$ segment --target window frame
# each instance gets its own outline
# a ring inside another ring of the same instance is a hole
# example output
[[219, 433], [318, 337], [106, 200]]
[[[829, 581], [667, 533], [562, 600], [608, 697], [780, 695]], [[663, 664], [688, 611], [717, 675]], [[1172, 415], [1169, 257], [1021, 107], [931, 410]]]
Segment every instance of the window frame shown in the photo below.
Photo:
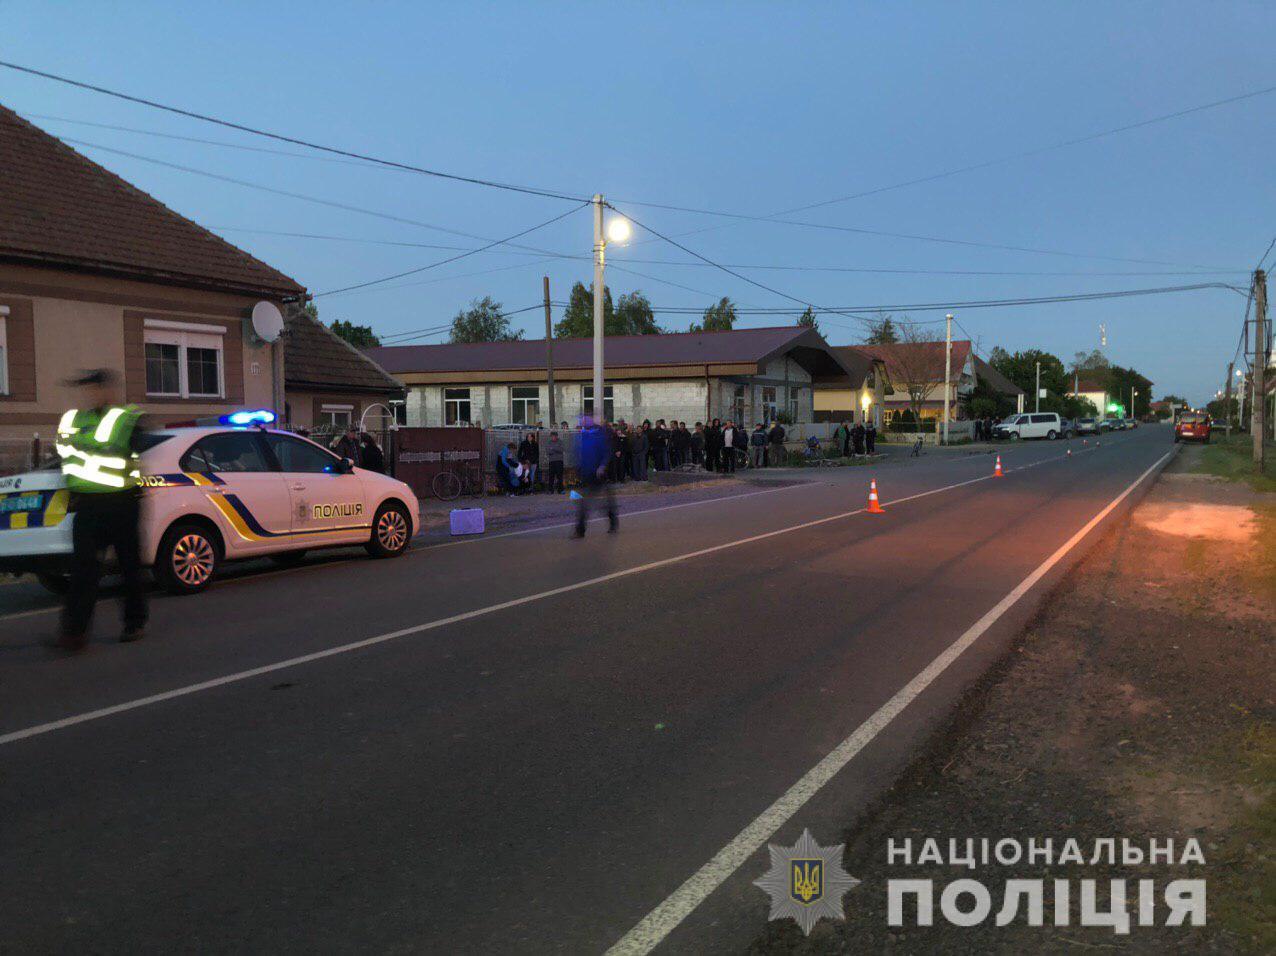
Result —
[[[443, 422], [444, 426], [459, 427], [468, 426], [472, 421], [472, 390], [467, 387], [445, 387], [442, 389], [443, 395]], [[449, 421], [449, 405], [455, 405], [455, 413]], [[462, 406], [464, 406], [465, 416], [461, 415]], [[465, 393], [463, 399], [458, 393]], [[450, 397], [448, 393], [456, 393]]]
[[[510, 421], [515, 424], [534, 425], [540, 414], [540, 386], [510, 386]], [[520, 391], [531, 394], [516, 395]]]
[[[275, 471], [285, 474], [326, 474], [335, 475], [340, 474], [341, 458], [318, 444], [296, 435], [288, 435], [275, 432], [267, 432], [257, 436], [264, 447], [268, 457], [267, 462]], [[272, 440], [284, 443], [296, 443], [329, 459], [330, 467], [317, 471], [290, 471], [284, 467], [284, 462], [276, 452]]]
[[614, 386], [609, 384], [603, 384], [603, 419], [597, 419], [594, 413], [593, 384], [582, 385], [581, 398], [582, 415], [587, 415], [596, 420], [609, 422], [614, 421], [615, 405]]
[[[335, 429], [339, 429], [343, 432], [354, 423], [354, 404], [321, 403], [318, 425], [330, 425]], [[344, 420], [338, 420], [338, 416], [345, 416]]]
[[[228, 430], [211, 433], [201, 436], [184, 452], [179, 460], [179, 466], [182, 471], [192, 471], [202, 474], [234, 475], [249, 474], [262, 474], [279, 473], [277, 462], [267, 443], [262, 440], [258, 434], [245, 430]], [[232, 436], [245, 438], [254, 448], [264, 467], [262, 470], [248, 470], [226, 471], [214, 468], [203, 447], [206, 441], [225, 437]], [[204, 469], [192, 468], [190, 459], [198, 451], [205, 467]]]
[[[225, 335], [227, 330], [224, 325], [175, 322], [156, 319], [145, 319], [143, 323], [143, 356], [145, 393], [148, 398], [165, 399], [218, 400], [226, 398], [226, 360]], [[152, 391], [146, 350], [149, 345], [176, 346], [177, 352], [178, 391]], [[193, 348], [211, 351], [216, 355], [217, 375], [217, 389], [215, 393], [190, 391], [190, 352]]]
[[760, 400], [764, 422], [768, 424], [777, 420], [779, 408], [778, 401], [778, 386], [765, 386], [761, 386], [761, 396]]

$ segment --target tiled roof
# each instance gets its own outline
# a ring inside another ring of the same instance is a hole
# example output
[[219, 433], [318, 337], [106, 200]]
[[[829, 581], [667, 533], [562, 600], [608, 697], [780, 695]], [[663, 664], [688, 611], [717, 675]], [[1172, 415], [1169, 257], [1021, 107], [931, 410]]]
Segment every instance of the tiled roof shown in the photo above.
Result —
[[173, 284], [277, 296], [292, 295], [304, 290], [298, 283], [179, 214], [0, 105], [0, 260], [77, 269]]
[[993, 390], [1003, 395], [1015, 396], [1025, 394], [1018, 386], [995, 368], [976, 354], [974, 360], [976, 377], [986, 381]]
[[285, 320], [285, 384], [289, 389], [327, 389], [335, 391], [350, 391], [396, 393], [403, 391], [403, 386], [374, 361], [308, 315], [294, 308], [287, 310]]
[[[889, 378], [898, 385], [913, 380], [943, 383], [945, 375], [945, 341], [860, 345], [848, 347], [870, 358], [879, 359], [885, 364]], [[971, 354], [973, 344], [968, 340], [952, 340], [951, 371], [954, 378], [959, 376]]]
[[[710, 332], [698, 332], [606, 337], [604, 358], [607, 368], [763, 362], [792, 349], [803, 349], [822, 371], [815, 374], [854, 374], [816, 331], [793, 326]], [[544, 369], [547, 361], [544, 339], [507, 342], [378, 347], [366, 352], [391, 373], [506, 371]], [[592, 339], [586, 338], [554, 339], [554, 364], [557, 369], [592, 367]]]

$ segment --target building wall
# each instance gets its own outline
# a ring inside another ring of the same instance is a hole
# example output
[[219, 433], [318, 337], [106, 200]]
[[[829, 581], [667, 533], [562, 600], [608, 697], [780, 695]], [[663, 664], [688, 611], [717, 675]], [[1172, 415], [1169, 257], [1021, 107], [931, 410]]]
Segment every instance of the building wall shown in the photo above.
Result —
[[[126, 382], [120, 398], [136, 401], [152, 421], [176, 421], [223, 413], [237, 407], [273, 407], [271, 346], [251, 344], [242, 327], [258, 298], [90, 276], [56, 270], [0, 265], [0, 305], [9, 306], [6, 327], [18, 329], [17, 340], [8, 333], [10, 393], [0, 397], [0, 439], [51, 439], [61, 412], [77, 403], [76, 389], [63, 383], [82, 369], [107, 367], [117, 371]], [[195, 324], [223, 326], [223, 399], [146, 399], [140, 333], [146, 316]]]

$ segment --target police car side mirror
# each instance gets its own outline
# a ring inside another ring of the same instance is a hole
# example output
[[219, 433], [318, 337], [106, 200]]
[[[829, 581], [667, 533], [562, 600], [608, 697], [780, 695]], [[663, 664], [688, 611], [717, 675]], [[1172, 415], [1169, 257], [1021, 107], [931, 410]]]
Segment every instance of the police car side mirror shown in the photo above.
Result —
[[338, 469], [338, 473], [343, 474], [352, 474], [354, 469], [354, 462], [351, 458], [346, 457], [341, 459]]

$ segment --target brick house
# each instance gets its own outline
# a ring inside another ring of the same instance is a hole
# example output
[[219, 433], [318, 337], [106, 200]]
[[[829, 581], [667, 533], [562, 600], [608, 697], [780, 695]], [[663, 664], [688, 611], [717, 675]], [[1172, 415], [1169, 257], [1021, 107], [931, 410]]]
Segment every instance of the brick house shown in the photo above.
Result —
[[[921, 397], [920, 416], [923, 420], [941, 419], [944, 403], [945, 341], [847, 346], [864, 357], [883, 363], [892, 390], [884, 398], [884, 419], [887, 423], [906, 410], [911, 410], [910, 388], [916, 389]], [[950, 421], [965, 417], [965, 400], [974, 389], [977, 381], [973, 348], [970, 340], [952, 340], [949, 386]]]
[[256, 338], [249, 318], [256, 302], [270, 302], [282, 310], [305, 291], [297, 282], [173, 211], [8, 110], [0, 107], [0, 380], [0, 439], [9, 446], [51, 437], [61, 412], [76, 400], [64, 381], [83, 368], [109, 367], [121, 372], [128, 401], [139, 404], [152, 421], [173, 421], [220, 414], [237, 407], [274, 407], [278, 389], [274, 363], [282, 361], [281, 349]]
[[[816, 331], [792, 326], [712, 332], [607, 337], [605, 349], [606, 377], [603, 413], [608, 420], [678, 419], [692, 423], [717, 417], [747, 424], [771, 420], [784, 411], [796, 422], [813, 421], [813, 386], [827, 380], [847, 386], [856, 375]], [[408, 386], [406, 423], [411, 426], [532, 424], [549, 419], [545, 340], [511, 342], [382, 347], [366, 350], [377, 363]], [[593, 414], [592, 339], [554, 340], [555, 416], [572, 424], [584, 413]]]

